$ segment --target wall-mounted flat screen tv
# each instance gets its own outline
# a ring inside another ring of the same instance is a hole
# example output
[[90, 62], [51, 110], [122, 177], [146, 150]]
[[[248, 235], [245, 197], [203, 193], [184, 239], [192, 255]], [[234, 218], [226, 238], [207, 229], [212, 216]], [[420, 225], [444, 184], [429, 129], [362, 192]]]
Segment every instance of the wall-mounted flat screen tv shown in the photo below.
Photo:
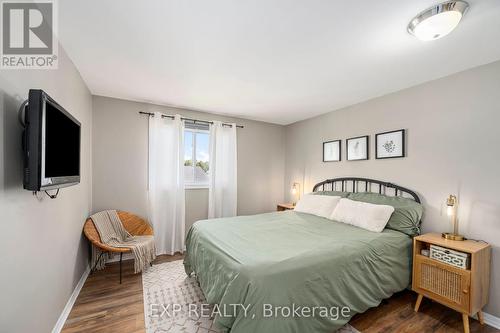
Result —
[[24, 160], [24, 188], [33, 191], [49, 190], [74, 185], [80, 183], [80, 154], [81, 126], [80, 122], [42, 90], [31, 89], [29, 93], [28, 103], [25, 109], [25, 130], [23, 134]]

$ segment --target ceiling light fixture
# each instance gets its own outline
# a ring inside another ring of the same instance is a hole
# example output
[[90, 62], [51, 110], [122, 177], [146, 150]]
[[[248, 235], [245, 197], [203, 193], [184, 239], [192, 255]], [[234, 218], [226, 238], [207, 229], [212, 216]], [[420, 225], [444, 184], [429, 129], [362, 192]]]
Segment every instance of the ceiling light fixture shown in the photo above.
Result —
[[429, 8], [422, 12], [412, 19], [408, 26], [408, 32], [417, 38], [423, 41], [435, 40], [447, 35], [456, 28], [469, 6], [467, 2], [463, 1], [448, 1]]

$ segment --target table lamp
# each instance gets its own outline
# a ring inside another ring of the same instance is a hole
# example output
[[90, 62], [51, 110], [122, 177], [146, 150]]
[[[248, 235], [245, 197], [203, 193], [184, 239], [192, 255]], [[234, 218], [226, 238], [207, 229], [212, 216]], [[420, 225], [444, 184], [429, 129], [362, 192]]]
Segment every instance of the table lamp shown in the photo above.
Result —
[[296, 198], [300, 199], [300, 184], [296, 182], [292, 184], [291, 193], [293, 197], [293, 206], [295, 206], [297, 201], [297, 200], [294, 199]]
[[447, 199], [447, 215], [451, 217], [453, 225], [453, 233], [442, 233], [442, 237], [449, 240], [461, 241], [466, 240], [464, 236], [458, 234], [458, 228], [457, 211], [457, 207], [458, 203], [457, 198], [455, 195], [450, 195]]

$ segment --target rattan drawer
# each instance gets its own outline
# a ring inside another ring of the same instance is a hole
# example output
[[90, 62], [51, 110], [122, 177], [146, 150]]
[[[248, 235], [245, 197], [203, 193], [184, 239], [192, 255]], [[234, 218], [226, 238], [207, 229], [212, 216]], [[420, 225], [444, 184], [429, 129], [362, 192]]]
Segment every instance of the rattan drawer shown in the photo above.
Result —
[[469, 312], [470, 290], [470, 271], [458, 268], [452, 266], [421, 255], [416, 255], [415, 260], [414, 288], [416, 292], [423, 294], [437, 301], [453, 308], [459, 311], [465, 312]]

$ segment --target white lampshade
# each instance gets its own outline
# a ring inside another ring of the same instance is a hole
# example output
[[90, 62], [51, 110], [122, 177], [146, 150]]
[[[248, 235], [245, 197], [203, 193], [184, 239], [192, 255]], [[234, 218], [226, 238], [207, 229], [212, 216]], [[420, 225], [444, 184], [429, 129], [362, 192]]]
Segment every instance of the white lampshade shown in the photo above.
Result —
[[447, 206], [447, 215], [449, 216], [453, 216], [454, 212], [454, 206]]
[[448, 12], [444, 12], [431, 17], [423, 21], [415, 27], [414, 34], [417, 38], [423, 41], [435, 40], [443, 37], [449, 34], [453, 30], [454, 30], [459, 23], [463, 15], [459, 12], [453, 11]]
[[454, 30], [460, 22], [464, 14], [468, 7], [468, 3], [461, 1], [449, 1], [430, 8], [415, 17], [410, 23], [408, 27], [408, 31], [420, 40], [425, 41], [435, 40], [444, 37]]

